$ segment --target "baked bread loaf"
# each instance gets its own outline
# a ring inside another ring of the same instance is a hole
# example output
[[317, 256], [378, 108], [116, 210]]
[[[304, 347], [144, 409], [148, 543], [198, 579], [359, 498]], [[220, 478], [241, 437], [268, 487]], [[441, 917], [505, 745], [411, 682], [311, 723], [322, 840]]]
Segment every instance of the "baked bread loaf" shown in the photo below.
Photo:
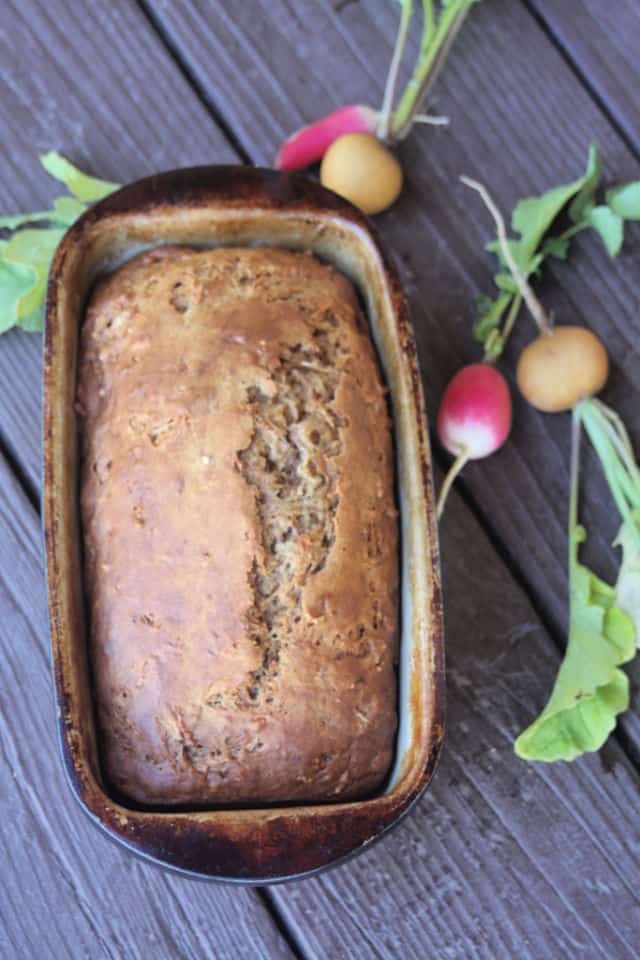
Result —
[[312, 256], [271, 249], [198, 250], [166, 247], [140, 255], [96, 285], [82, 329], [78, 400], [82, 438], [81, 496], [92, 659], [104, 776], [119, 793], [143, 805], [205, 805], [338, 800], [365, 796], [379, 788], [390, 768], [396, 731], [397, 583], [398, 530], [393, 488], [392, 441], [385, 393], [367, 326], [350, 281]]

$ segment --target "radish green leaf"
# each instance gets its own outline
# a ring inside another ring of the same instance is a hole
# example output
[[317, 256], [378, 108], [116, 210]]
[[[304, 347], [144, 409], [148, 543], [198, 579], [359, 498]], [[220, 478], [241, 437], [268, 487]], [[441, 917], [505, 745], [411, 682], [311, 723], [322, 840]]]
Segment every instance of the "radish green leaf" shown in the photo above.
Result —
[[621, 528], [615, 543], [622, 548], [622, 561], [616, 586], [616, 603], [632, 620], [635, 626], [636, 644], [640, 647], [640, 549], [631, 524], [635, 525], [636, 531], [640, 531], [640, 510], [635, 510], [630, 524], [628, 520]]
[[[620, 252], [624, 239], [624, 220], [640, 219], [640, 181], [623, 185], [606, 192], [606, 202], [597, 204], [597, 197], [601, 175], [601, 165], [596, 146], [590, 145], [585, 173], [574, 181], [554, 188], [540, 195], [527, 197], [519, 202], [513, 210], [511, 221], [512, 229], [519, 237], [506, 241], [516, 264], [527, 278], [536, 273], [549, 255], [566, 260], [572, 238], [584, 229], [593, 229], [599, 234], [609, 254], [613, 257]], [[495, 326], [487, 326], [482, 319], [487, 310], [481, 311], [474, 325], [474, 334], [484, 347], [486, 359], [497, 360], [506, 344], [519, 309], [517, 289], [510, 279], [510, 272], [504, 258], [499, 240], [492, 240], [485, 247], [497, 256], [500, 269], [493, 279], [498, 289], [511, 295], [512, 301], [506, 304], [499, 296], [500, 307], [505, 320], [497, 338]], [[552, 232], [554, 224], [561, 218], [568, 219], [571, 224], [556, 234]], [[487, 336], [491, 336], [491, 345], [487, 341]]]
[[0, 333], [4, 333], [18, 322], [18, 305], [22, 297], [27, 296], [36, 283], [36, 273], [30, 266], [8, 262], [0, 258]]
[[640, 220], [640, 181], [636, 181], [607, 191], [606, 198], [607, 203], [613, 212], [624, 219], [633, 220]]
[[623, 222], [621, 217], [604, 204], [591, 208], [586, 215], [587, 223], [597, 232], [603, 241], [608, 253], [612, 256], [616, 256], [622, 247], [623, 239]]
[[[628, 434], [619, 416], [599, 400], [593, 398], [580, 403], [573, 411], [571, 486], [569, 532], [569, 641], [549, 702], [537, 719], [515, 742], [515, 751], [522, 759], [548, 761], [573, 759], [582, 753], [599, 749], [615, 726], [617, 715], [628, 708], [628, 679], [618, 667], [633, 658], [640, 639], [640, 469], [634, 455]], [[580, 433], [583, 426], [600, 460], [609, 488], [622, 519], [622, 525], [615, 544], [622, 547], [623, 556], [616, 587], [609, 586], [578, 561], [578, 550], [585, 537], [584, 529], [578, 524], [577, 513]]]
[[42, 305], [50, 261], [65, 231], [62, 227], [36, 230], [27, 229], [16, 232], [2, 252], [2, 259], [7, 266], [23, 265], [30, 268], [36, 279], [30, 290], [21, 296], [18, 306], [18, 317], [26, 317]]
[[586, 171], [582, 179], [582, 185], [573, 199], [569, 207], [569, 216], [576, 223], [581, 221], [589, 209], [595, 205], [595, 199], [599, 184], [602, 169], [596, 146], [592, 144], [589, 149]]
[[[615, 726], [617, 714], [627, 709], [629, 702], [628, 679], [618, 666], [632, 659], [635, 653], [635, 631], [632, 619], [615, 604], [616, 591], [599, 579], [576, 559], [570, 571], [570, 626], [568, 647], [547, 706], [533, 724], [519, 736], [515, 743], [515, 751], [522, 759], [543, 761], [572, 760], [581, 754], [599, 749]], [[580, 537], [580, 529], [573, 532], [576, 538]]]
[[512, 228], [521, 235], [522, 260], [526, 262], [532, 257], [550, 226], [564, 208], [570, 199], [575, 196], [585, 182], [584, 176], [570, 184], [555, 188], [539, 196], [528, 197], [518, 203], [512, 214]]
[[40, 221], [51, 221], [56, 219], [54, 211], [40, 211], [31, 213], [5, 216], [0, 217], [0, 229], [5, 229], [14, 230], [19, 227], [28, 224], [34, 223]]
[[73, 195], [64, 195], [56, 199], [52, 210], [0, 217], [0, 230], [14, 232], [9, 240], [0, 240], [0, 334], [16, 325], [27, 331], [38, 331], [42, 329], [42, 307], [50, 262], [63, 234], [87, 208], [87, 202], [101, 199], [117, 189], [119, 185], [87, 176], [57, 153], [50, 152], [41, 157], [42, 164], [51, 175], [65, 183]]
[[493, 300], [479, 293], [476, 298], [478, 313], [478, 318], [474, 326], [473, 331], [476, 338], [484, 342], [491, 331], [499, 327], [504, 313], [509, 303], [511, 298], [509, 294], [504, 294]]
[[40, 156], [40, 161], [45, 169], [51, 176], [65, 184], [70, 192], [83, 202], [94, 202], [104, 198], [119, 188], [119, 184], [97, 179], [85, 174], [58, 153], [52, 151]]
[[66, 226], [72, 225], [78, 217], [82, 215], [88, 207], [74, 197], [68, 196], [63, 196], [56, 199], [54, 204], [55, 218], [57, 222]]

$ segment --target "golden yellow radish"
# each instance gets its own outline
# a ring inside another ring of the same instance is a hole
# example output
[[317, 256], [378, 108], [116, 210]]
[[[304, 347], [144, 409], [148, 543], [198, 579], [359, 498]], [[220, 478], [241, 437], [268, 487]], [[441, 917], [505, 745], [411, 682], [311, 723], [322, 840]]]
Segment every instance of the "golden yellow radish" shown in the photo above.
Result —
[[390, 207], [401, 192], [403, 179], [401, 166], [395, 156], [376, 136], [365, 133], [349, 133], [335, 140], [324, 154], [320, 174], [323, 185], [349, 200], [367, 214], [376, 214]]
[[602, 342], [596, 335], [586, 328], [566, 325], [553, 327], [544, 332], [523, 350], [517, 366], [517, 382], [522, 395], [531, 405], [544, 412], [558, 412], [570, 410], [580, 400], [597, 394], [604, 386], [608, 378], [609, 364], [606, 350]]

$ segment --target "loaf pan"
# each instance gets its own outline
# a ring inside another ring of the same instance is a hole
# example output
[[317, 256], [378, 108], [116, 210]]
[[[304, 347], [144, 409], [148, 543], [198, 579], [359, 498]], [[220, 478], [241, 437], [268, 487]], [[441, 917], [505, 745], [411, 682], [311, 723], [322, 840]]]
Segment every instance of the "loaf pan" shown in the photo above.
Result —
[[[397, 274], [384, 254], [372, 224], [352, 206], [307, 178], [252, 168], [216, 166], [183, 169], [154, 176], [125, 187], [86, 212], [66, 234], [53, 259], [47, 294], [44, 366], [43, 509], [52, 658], [61, 751], [71, 788], [88, 815], [112, 836], [140, 855], [181, 871], [227, 881], [254, 883], [275, 882], [311, 874], [362, 850], [400, 819], [426, 788], [433, 774], [443, 737], [444, 676], [439, 565], [427, 426], [412, 330]], [[129, 808], [111, 794], [102, 777], [88, 657], [88, 629], [83, 586], [76, 416], [74, 410], [79, 334], [87, 295], [96, 276], [140, 251], [160, 244], [277, 246], [293, 250], [309, 250], [338, 267], [354, 281], [363, 298], [390, 393], [395, 437], [397, 486], [401, 519], [401, 631], [399, 677], [399, 728], [393, 769], [383, 793], [365, 801], [263, 808], [164, 811]]]

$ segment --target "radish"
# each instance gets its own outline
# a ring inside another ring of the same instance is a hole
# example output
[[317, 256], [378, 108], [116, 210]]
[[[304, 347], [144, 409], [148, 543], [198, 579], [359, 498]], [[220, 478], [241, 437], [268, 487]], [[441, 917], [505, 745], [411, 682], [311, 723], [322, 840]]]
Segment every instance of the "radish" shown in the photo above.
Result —
[[321, 120], [304, 127], [292, 135], [282, 146], [276, 158], [275, 167], [280, 170], [291, 171], [300, 169], [320, 161], [331, 144], [344, 134], [351, 133], [364, 133], [375, 134], [378, 122], [378, 112], [371, 107], [360, 105], [349, 105], [336, 110]]
[[595, 395], [603, 388], [608, 378], [609, 364], [607, 352], [601, 340], [591, 330], [576, 326], [559, 326], [542, 334], [526, 347], [520, 356], [517, 367], [517, 382], [521, 393], [532, 406], [543, 412], [559, 412], [571, 410], [581, 399]]
[[[557, 412], [571, 409], [580, 401], [597, 393], [606, 383], [609, 367], [607, 354], [603, 344], [591, 331], [575, 326], [555, 327], [531, 288], [511, 249], [502, 215], [483, 185], [463, 176], [461, 181], [479, 193], [495, 222], [500, 249], [520, 296], [525, 302], [539, 330], [539, 337], [523, 351], [518, 365], [517, 380], [520, 391], [531, 405], [545, 412]], [[438, 420], [438, 431], [442, 444], [457, 457], [445, 479], [438, 503], [438, 519], [442, 513], [451, 484], [468, 460], [482, 458], [496, 451], [507, 438], [511, 423], [511, 404], [506, 382], [493, 367], [485, 363], [464, 367], [449, 384], [442, 399]]]
[[[362, 190], [367, 191], [366, 181], [371, 171], [371, 157], [380, 162], [373, 165], [374, 174], [394, 168], [393, 184], [400, 190], [403, 177], [394, 169], [400, 165], [382, 144], [393, 144], [405, 138], [416, 123], [447, 124], [448, 118], [430, 116], [419, 111], [445, 61], [452, 44], [470, 9], [477, 0], [442, 0], [438, 9], [432, 1], [423, 4], [423, 18], [419, 50], [414, 69], [404, 90], [396, 101], [397, 82], [413, 15], [413, 0], [399, 0], [401, 8], [400, 20], [380, 111], [365, 105], [348, 105], [337, 110], [320, 120], [299, 130], [286, 140], [277, 155], [274, 166], [281, 170], [297, 170], [321, 160], [332, 145], [338, 143], [343, 137], [355, 134], [377, 137], [381, 153], [375, 155], [369, 150], [353, 150], [351, 144], [343, 147], [342, 156], [349, 155], [350, 169], [341, 164], [339, 179], [344, 188], [337, 191], [357, 205]], [[395, 193], [389, 202], [383, 203], [376, 195], [375, 210], [368, 210], [366, 205], [361, 207], [365, 212], [379, 212], [395, 200]], [[378, 194], [375, 182], [371, 192]], [[353, 184], [359, 185], [355, 191], [350, 190]]]
[[366, 214], [373, 214], [383, 211], [392, 205], [400, 194], [403, 180], [402, 168], [393, 154], [374, 135], [363, 133], [351, 133], [341, 137], [330, 146], [323, 157], [320, 174], [322, 185], [347, 198]]
[[450, 488], [455, 478], [469, 460], [483, 459], [496, 451], [505, 443], [511, 429], [512, 411], [509, 388], [503, 376], [493, 367], [485, 363], [477, 363], [462, 368], [449, 383], [442, 398], [437, 419], [437, 429], [440, 440], [445, 448], [456, 457], [444, 481], [438, 501], [437, 516], [441, 517]]

